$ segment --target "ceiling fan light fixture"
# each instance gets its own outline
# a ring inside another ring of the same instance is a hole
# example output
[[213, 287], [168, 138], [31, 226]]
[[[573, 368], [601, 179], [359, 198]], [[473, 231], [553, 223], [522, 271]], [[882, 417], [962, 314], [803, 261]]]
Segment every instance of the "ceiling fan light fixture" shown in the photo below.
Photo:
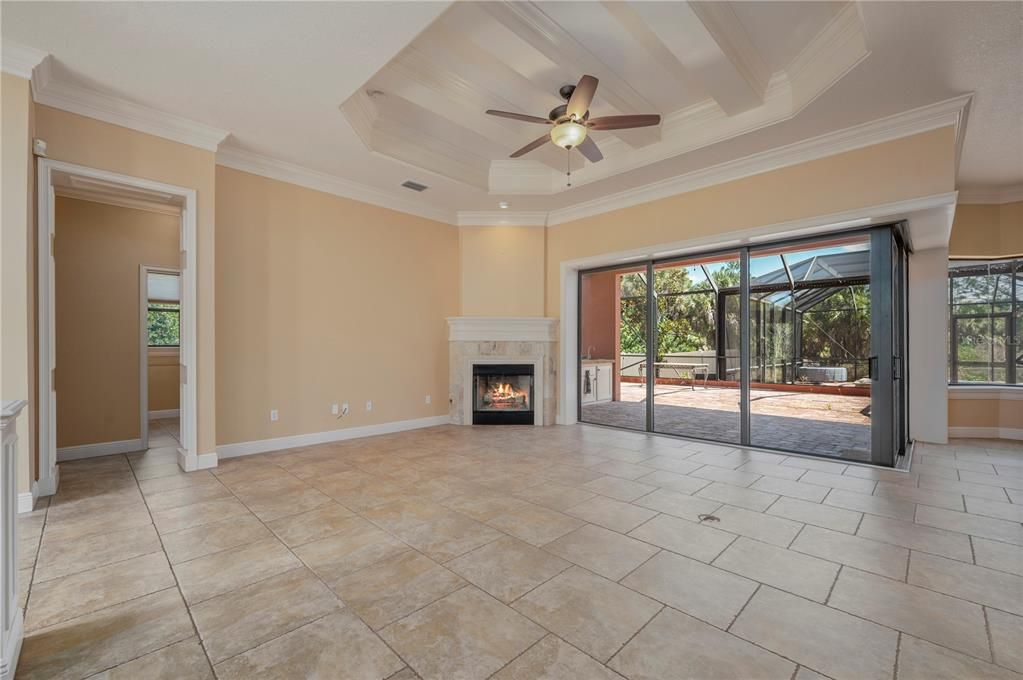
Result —
[[587, 128], [583, 125], [573, 120], [568, 120], [554, 126], [551, 131], [550, 136], [553, 143], [562, 148], [569, 149], [577, 146], [584, 141], [587, 135]]

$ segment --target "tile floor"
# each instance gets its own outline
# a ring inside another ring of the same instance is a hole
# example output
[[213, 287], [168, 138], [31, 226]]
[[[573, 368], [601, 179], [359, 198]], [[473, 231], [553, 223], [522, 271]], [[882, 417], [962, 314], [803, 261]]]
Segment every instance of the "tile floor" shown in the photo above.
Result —
[[218, 469], [185, 474], [175, 468], [171, 423], [149, 452], [62, 464], [60, 493], [46, 506], [20, 518], [21, 581], [27, 628], [17, 678], [133, 678], [569, 679], [766, 678], [928, 679], [1021, 678], [1023, 658], [1023, 445], [962, 440], [947, 446], [919, 445], [912, 474], [583, 426], [546, 428], [444, 427], [221, 461]]

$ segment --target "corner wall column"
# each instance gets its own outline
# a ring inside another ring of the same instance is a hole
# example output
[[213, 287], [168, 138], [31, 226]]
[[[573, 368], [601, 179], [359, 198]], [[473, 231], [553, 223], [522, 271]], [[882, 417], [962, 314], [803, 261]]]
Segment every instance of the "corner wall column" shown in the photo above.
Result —
[[18, 437], [15, 426], [18, 416], [28, 402], [22, 401], [3, 402], [0, 430], [2, 434], [2, 451], [0, 461], [0, 528], [2, 535], [0, 539], [0, 617], [0, 680], [13, 680], [23, 637], [23, 612], [18, 606], [18, 579], [17, 498]]

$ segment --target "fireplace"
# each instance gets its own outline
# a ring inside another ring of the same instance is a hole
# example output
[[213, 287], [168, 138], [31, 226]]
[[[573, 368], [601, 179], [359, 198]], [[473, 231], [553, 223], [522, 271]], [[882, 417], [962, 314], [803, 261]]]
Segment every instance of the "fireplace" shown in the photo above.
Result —
[[534, 365], [530, 363], [519, 364], [473, 364], [473, 412], [472, 423], [476, 425], [527, 424], [534, 424]]

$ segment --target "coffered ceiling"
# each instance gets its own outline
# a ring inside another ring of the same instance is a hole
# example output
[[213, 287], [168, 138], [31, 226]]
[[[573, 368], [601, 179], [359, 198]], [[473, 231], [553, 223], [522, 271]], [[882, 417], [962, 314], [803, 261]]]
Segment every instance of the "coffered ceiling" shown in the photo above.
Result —
[[[627, 201], [637, 202], [944, 125], [956, 125], [961, 149], [958, 184], [997, 193], [1023, 185], [1023, 4], [988, 2], [459, 2], [5, 2], [1, 6], [4, 69], [32, 74], [36, 101], [216, 150], [219, 163], [435, 218], [469, 223], [511, 213], [517, 223], [551, 223]], [[592, 114], [660, 113], [664, 120], [659, 127], [593, 134], [606, 159], [590, 165], [573, 152], [573, 187], [565, 187], [566, 152], [550, 145], [515, 161], [508, 154], [539, 135], [538, 127], [490, 117], [483, 112], [492, 107], [543, 116], [561, 102], [556, 91], [586, 73], [601, 79]], [[408, 179], [430, 187], [418, 195], [399, 186]]]
[[[495, 194], [551, 194], [567, 190], [565, 171], [572, 162], [574, 186], [606, 178], [793, 117], [870, 53], [862, 21], [855, 3], [775, 3], [768, 13], [753, 3], [696, 2], [514, 3], [459, 3], [447, 11], [340, 107], [369, 150]], [[585, 72], [601, 80], [590, 116], [659, 113], [663, 119], [661, 126], [594, 134], [606, 158], [596, 165], [550, 144], [521, 159], [508, 160], [508, 154], [543, 134], [543, 127], [482, 115], [489, 107], [542, 116], [564, 101], [556, 94], [560, 86], [577, 81]]]

